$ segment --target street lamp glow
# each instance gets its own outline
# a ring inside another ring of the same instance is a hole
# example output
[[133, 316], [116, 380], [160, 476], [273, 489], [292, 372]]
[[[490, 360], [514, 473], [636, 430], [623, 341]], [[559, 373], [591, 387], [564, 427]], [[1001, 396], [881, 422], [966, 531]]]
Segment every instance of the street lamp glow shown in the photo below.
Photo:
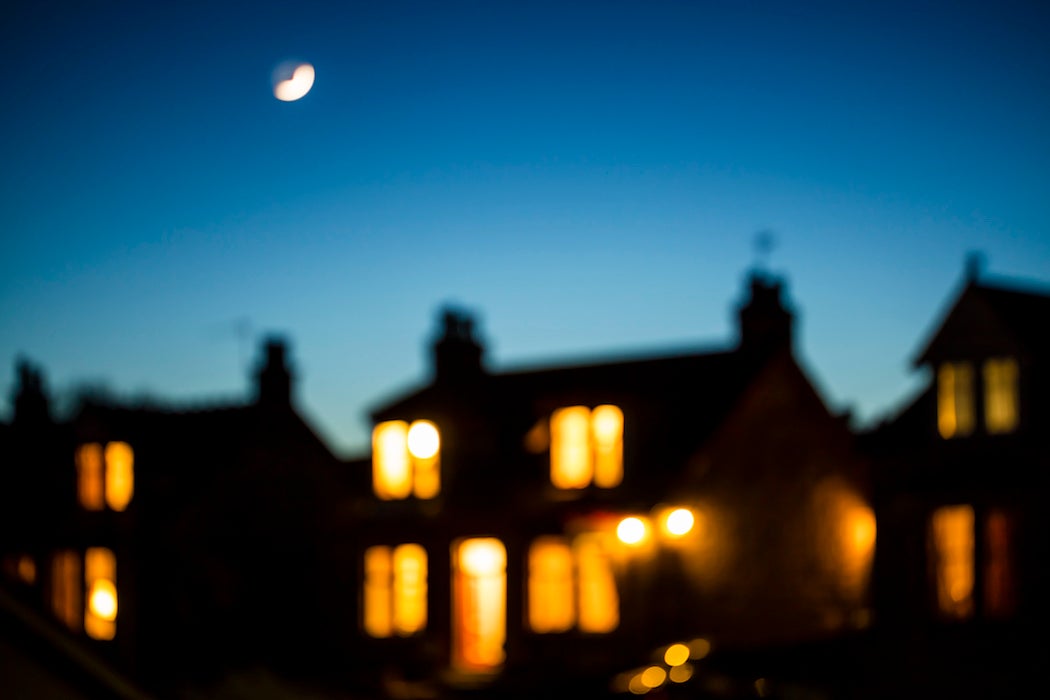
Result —
[[695, 522], [695, 518], [692, 512], [686, 508], [678, 508], [673, 510], [666, 516], [665, 525], [665, 529], [668, 534], [673, 537], [680, 537], [686, 535], [693, 529]]
[[616, 530], [618, 539], [625, 544], [632, 545], [640, 544], [645, 538], [647, 533], [647, 529], [646, 525], [640, 518], [631, 516], [622, 519], [618, 525]]

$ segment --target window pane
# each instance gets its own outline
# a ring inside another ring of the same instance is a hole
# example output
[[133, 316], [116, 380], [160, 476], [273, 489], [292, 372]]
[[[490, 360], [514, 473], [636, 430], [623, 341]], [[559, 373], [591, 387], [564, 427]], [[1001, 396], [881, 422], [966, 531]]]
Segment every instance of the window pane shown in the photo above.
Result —
[[417, 498], [427, 499], [436, 497], [440, 491], [440, 437], [436, 426], [430, 421], [420, 420], [412, 423], [407, 434], [407, 446], [411, 457], [413, 476], [413, 493]]
[[1013, 614], [1016, 606], [1016, 594], [1013, 557], [1011, 545], [1012, 538], [1011, 523], [1006, 513], [996, 510], [989, 512], [986, 519], [985, 540], [984, 597], [985, 613], [991, 617], [1007, 617]]
[[454, 598], [453, 663], [459, 670], [490, 671], [500, 666], [504, 659], [506, 599], [506, 553], [502, 542], [493, 538], [477, 538], [460, 541], [453, 548], [453, 594]]
[[944, 363], [938, 371], [937, 383], [938, 403], [938, 428], [942, 437], [946, 438], [969, 435], [974, 430], [973, 369], [968, 363]]
[[568, 544], [561, 537], [544, 537], [536, 540], [530, 548], [528, 563], [528, 616], [529, 626], [533, 631], [542, 633], [566, 631], [572, 627], [575, 621], [573, 570], [572, 558]]
[[1016, 361], [1012, 357], [986, 360], [983, 370], [983, 375], [985, 390], [985, 415], [986, 427], [989, 433], [1010, 433], [1016, 428], [1018, 420], [1018, 369]]
[[88, 510], [102, 510], [104, 506], [103, 497], [103, 456], [101, 444], [95, 443], [89, 443], [79, 447], [76, 453], [76, 463], [78, 483], [78, 499], [81, 505]]
[[592, 414], [592, 428], [594, 441], [595, 461], [594, 483], [599, 487], [608, 488], [617, 486], [622, 481], [623, 423], [623, 413], [617, 406], [603, 405], [595, 408]]
[[80, 560], [77, 553], [69, 550], [55, 553], [52, 562], [52, 574], [51, 587], [52, 609], [57, 618], [75, 630], [80, 629], [81, 617], [81, 609], [82, 583], [80, 575]]
[[373, 546], [365, 550], [364, 566], [365, 580], [364, 584], [363, 625], [367, 634], [374, 637], [389, 637], [392, 633], [392, 597], [391, 584], [392, 568], [390, 548], [385, 546]]
[[593, 469], [590, 434], [590, 410], [582, 405], [556, 410], [551, 417], [551, 481], [555, 487], [563, 489], [583, 488], [589, 485], [592, 479]]
[[393, 627], [398, 635], [407, 636], [423, 630], [427, 620], [427, 559], [425, 550], [419, 544], [405, 544], [394, 549], [393, 564], [394, 593], [393, 600]]
[[105, 499], [110, 508], [116, 511], [124, 511], [132, 498], [134, 485], [133, 468], [134, 458], [132, 448], [125, 442], [112, 442], [107, 444], [105, 451]]
[[407, 424], [403, 421], [389, 421], [377, 425], [373, 432], [373, 484], [375, 495], [383, 500], [408, 498], [412, 490], [410, 465], [407, 444]]
[[616, 628], [619, 622], [619, 599], [610, 559], [603, 544], [601, 535], [594, 533], [580, 534], [575, 540], [573, 546], [579, 578], [579, 627], [581, 631], [600, 633], [609, 632]]
[[957, 618], [968, 618], [973, 612], [974, 562], [974, 510], [968, 505], [941, 507], [933, 513], [931, 520], [932, 559], [938, 611], [947, 616]]
[[85, 602], [84, 627], [88, 635], [96, 639], [106, 640], [113, 639], [115, 635], [118, 601], [116, 585], [116, 561], [114, 553], [109, 548], [96, 547], [87, 549], [85, 558], [84, 581], [87, 598]]

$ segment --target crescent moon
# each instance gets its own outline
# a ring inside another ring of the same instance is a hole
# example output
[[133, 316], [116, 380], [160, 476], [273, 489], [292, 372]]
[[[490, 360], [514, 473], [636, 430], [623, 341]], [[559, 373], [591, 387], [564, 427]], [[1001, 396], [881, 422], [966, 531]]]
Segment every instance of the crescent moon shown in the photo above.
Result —
[[302, 63], [281, 66], [275, 71], [273, 93], [278, 100], [289, 102], [298, 100], [305, 96], [313, 86], [315, 78], [315, 71], [312, 65], [306, 62]]

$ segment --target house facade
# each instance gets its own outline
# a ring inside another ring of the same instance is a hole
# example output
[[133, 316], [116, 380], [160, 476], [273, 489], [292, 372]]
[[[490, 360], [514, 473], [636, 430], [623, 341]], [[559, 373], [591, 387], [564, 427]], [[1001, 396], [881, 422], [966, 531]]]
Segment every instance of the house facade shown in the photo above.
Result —
[[331, 662], [342, 632], [327, 606], [344, 592], [328, 590], [337, 538], [330, 529], [342, 488], [344, 467], [293, 408], [293, 380], [283, 341], [267, 341], [249, 401], [183, 411], [87, 398], [69, 421], [57, 422], [50, 417], [41, 371], [23, 363], [15, 398], [15, 417], [5, 443], [5, 471], [17, 480], [3, 508], [2, 559], [12, 595], [31, 611], [41, 611], [85, 653], [102, 660], [149, 692], [172, 697], [192, 686], [208, 686], [232, 670], [262, 666], [293, 674], [311, 674]]
[[1050, 445], [1046, 438], [1050, 412], [1043, 398], [1050, 386], [1050, 291], [1003, 280], [983, 279], [972, 265], [950, 303], [915, 358], [914, 367], [929, 377], [922, 390], [895, 415], [861, 440], [873, 462], [874, 494], [879, 526], [875, 604], [882, 630], [912, 657], [912, 663], [925, 670], [917, 674], [916, 687], [936, 687], [948, 692], [944, 679], [958, 684], [965, 695], [1000, 695], [1023, 685], [1050, 649], [1043, 634], [1048, 617], [1045, 590], [1049, 582], [1050, 536], [1045, 525], [1045, 504], [1050, 491]]
[[1044, 595], [1050, 541], [1042, 516], [1050, 455], [1046, 444], [1050, 294], [968, 276], [914, 362], [930, 381], [876, 429], [859, 434], [828, 408], [795, 350], [795, 319], [782, 280], [759, 272], [749, 275], [735, 313], [736, 337], [709, 346], [495, 371], [486, 364], [484, 341], [471, 314], [450, 308], [440, 316], [427, 380], [373, 409], [371, 454], [338, 460], [298, 412], [287, 344], [276, 338], [264, 343], [248, 400], [185, 409], [88, 399], [67, 421], [52, 418], [42, 371], [20, 363], [11, 423], [0, 425], [0, 449], [7, 486], [0, 515], [0, 636], [64, 679], [88, 677], [86, 696], [124, 696], [195, 697], [236, 673], [260, 669], [311, 687], [285, 691], [285, 696], [429, 698], [557, 692], [585, 695], [662, 693], [682, 697], [798, 696], [793, 687], [825, 697], [999, 696], [1037, 672], [1048, 645], [1038, 639], [1048, 618]]
[[433, 370], [430, 382], [381, 406], [373, 412], [372, 491], [362, 506], [369, 536], [359, 541], [362, 640], [395, 685], [435, 682], [442, 687], [540, 688], [589, 679], [605, 690], [616, 670], [635, 664], [656, 648], [688, 647], [685, 658], [665, 668], [684, 681], [694, 660], [707, 654], [712, 645], [743, 649], [834, 636], [869, 625], [868, 585], [876, 526], [868, 500], [866, 471], [844, 419], [831, 414], [793, 353], [793, 321], [780, 281], [757, 273], [750, 278], [737, 315], [738, 339], [723, 346], [496, 373], [488, 371], [472, 317], [447, 310], [432, 348]]

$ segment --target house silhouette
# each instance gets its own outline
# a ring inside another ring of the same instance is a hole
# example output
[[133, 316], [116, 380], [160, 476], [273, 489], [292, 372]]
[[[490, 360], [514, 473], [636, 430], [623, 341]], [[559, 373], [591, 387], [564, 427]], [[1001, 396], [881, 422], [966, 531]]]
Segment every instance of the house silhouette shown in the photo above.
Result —
[[794, 318], [782, 279], [753, 270], [736, 309], [736, 336], [723, 344], [497, 371], [488, 368], [478, 319], [464, 309], [444, 308], [431, 344], [431, 374], [421, 385], [375, 406], [371, 454], [347, 460], [336, 458], [297, 410], [288, 341], [276, 336], [265, 340], [248, 401], [186, 409], [87, 398], [69, 419], [52, 417], [42, 370], [20, 361], [11, 422], [0, 427], [8, 488], [0, 514], [0, 558], [4, 566], [0, 639], [25, 661], [5, 671], [8, 686], [31, 694], [44, 674], [82, 692], [71, 696], [235, 697], [233, 679], [256, 679], [256, 696], [395, 697], [658, 694], [688, 697], [853, 697], [999, 694], [1035, 668], [1047, 644], [1022, 642], [1019, 634], [1044, 630], [1047, 534], [1039, 513], [1047, 490], [1045, 385], [1050, 294], [987, 281], [972, 272], [915, 362], [931, 371], [925, 388], [878, 427], [860, 433], [828, 408], [795, 352]]

